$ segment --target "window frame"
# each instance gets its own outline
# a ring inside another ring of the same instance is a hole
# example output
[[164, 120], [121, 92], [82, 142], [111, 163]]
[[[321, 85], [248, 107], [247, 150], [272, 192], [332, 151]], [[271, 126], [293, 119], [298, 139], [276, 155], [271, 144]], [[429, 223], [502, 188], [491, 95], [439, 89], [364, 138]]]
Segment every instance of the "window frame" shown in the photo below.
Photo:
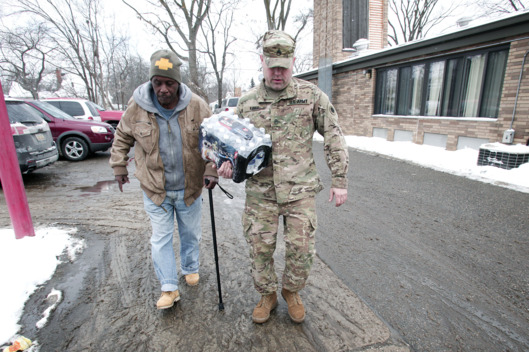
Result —
[[[491, 109], [489, 104], [484, 106], [484, 99], [492, 99], [500, 104], [509, 52], [509, 45], [501, 45], [485, 49], [464, 51], [441, 56], [432, 57], [383, 67], [376, 70], [376, 81], [374, 105], [374, 114], [380, 115], [397, 116], [452, 118], [498, 118], [499, 108]], [[405, 110], [399, 105], [404, 103], [411, 107], [411, 102], [403, 102], [400, 88], [407, 85], [401, 82], [401, 77], [406, 69], [411, 69], [413, 76], [413, 68], [424, 65], [420, 110], [419, 116], [408, 113], [400, 114]], [[475, 102], [476, 106], [467, 105], [467, 108], [477, 109], [476, 116], [465, 116], [466, 93], [470, 85], [469, 78], [472, 63], [471, 59], [478, 56], [482, 56], [482, 65], [480, 74], [479, 91]], [[443, 71], [438, 103], [434, 114], [429, 113], [427, 103], [433, 101], [429, 100], [429, 83], [433, 73], [432, 66], [439, 61], [443, 63]], [[382, 103], [387, 92], [381, 90], [386, 89], [388, 71], [397, 70], [396, 94], [393, 108], [389, 109]], [[504, 65], [500, 74], [489, 67], [489, 59], [493, 54], [497, 60], [502, 60]], [[491, 84], [489, 75], [501, 75], [501, 82], [495, 86]], [[495, 91], [485, 92], [486, 82]], [[450, 65], [454, 62], [462, 67], [451, 69]], [[458, 113], [448, 115], [454, 111]], [[501, 52], [506, 52], [502, 57]], [[393, 111], [393, 113], [386, 112]]]
[[358, 40], [363, 38], [368, 39], [369, 31], [369, 0], [342, 0], [342, 45], [342, 49], [352, 49], [355, 42]]
[[73, 101], [58, 101], [58, 105], [60, 106], [60, 109], [64, 111], [68, 114], [72, 116], [82, 116], [86, 115], [86, 113], [81, 104], [81, 103], [71, 100]]

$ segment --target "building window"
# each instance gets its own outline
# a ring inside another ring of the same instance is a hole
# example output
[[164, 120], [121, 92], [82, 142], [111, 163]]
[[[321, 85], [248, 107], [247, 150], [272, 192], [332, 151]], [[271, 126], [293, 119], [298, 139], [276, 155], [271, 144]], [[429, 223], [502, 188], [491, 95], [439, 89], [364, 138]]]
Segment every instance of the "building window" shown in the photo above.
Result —
[[363, 38], [368, 39], [368, 34], [369, 0], [343, 0], [343, 48], [348, 49], [353, 48], [353, 44], [359, 39]]
[[427, 91], [426, 98], [425, 115], [430, 116], [439, 116], [439, 111], [441, 99], [441, 91], [443, 83], [445, 61], [438, 61], [438, 62], [434, 62], [429, 65], [429, 71], [427, 83]]
[[507, 47], [502, 47], [483, 51], [449, 56], [445, 58], [411, 63], [377, 70], [377, 76], [375, 102], [375, 114], [418, 116], [482, 117], [497, 118], [498, 114], [508, 54]]
[[396, 99], [397, 69], [390, 69], [384, 71], [383, 75], [377, 76], [378, 78], [377, 87], [380, 87], [380, 94], [376, 94], [379, 101], [377, 105], [379, 108], [379, 113], [386, 114], [395, 114], [396, 110], [396, 104], [395, 99]]
[[425, 65], [416, 65], [403, 68], [400, 73], [401, 75], [399, 82], [399, 87], [398, 91], [400, 91], [397, 114], [400, 115], [420, 115], [423, 90]]

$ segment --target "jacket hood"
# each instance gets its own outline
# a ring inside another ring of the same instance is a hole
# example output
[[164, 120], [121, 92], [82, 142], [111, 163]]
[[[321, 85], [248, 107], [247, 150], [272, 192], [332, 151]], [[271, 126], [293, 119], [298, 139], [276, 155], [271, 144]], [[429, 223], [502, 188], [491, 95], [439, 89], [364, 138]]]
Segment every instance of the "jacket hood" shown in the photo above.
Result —
[[[151, 82], [149, 81], [136, 88], [133, 94], [134, 101], [143, 109], [149, 112], [154, 113], [158, 113], [158, 110], [154, 104], [152, 100], [154, 93]], [[192, 97], [192, 93], [190, 89], [184, 84], [180, 82], [179, 93], [179, 102], [175, 108], [175, 112], [183, 111], [188, 105]]]

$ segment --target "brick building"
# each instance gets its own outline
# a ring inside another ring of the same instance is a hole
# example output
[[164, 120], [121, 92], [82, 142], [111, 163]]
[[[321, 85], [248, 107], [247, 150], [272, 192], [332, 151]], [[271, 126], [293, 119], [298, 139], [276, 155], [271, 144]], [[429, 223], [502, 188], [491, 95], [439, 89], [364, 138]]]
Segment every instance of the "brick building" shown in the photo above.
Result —
[[[468, 147], [476, 149], [482, 144], [489, 142], [509, 142], [525, 144], [529, 142], [529, 41], [529, 11], [486, 24], [462, 29], [456, 32], [429, 39], [421, 40], [394, 47], [387, 47], [387, 0], [315, 0], [314, 5], [314, 69], [295, 76], [317, 83], [330, 97], [340, 117], [340, 123], [347, 135], [382, 137], [390, 141], [406, 141], [443, 147], [450, 151]], [[369, 48], [365, 50], [365, 41], [369, 39]], [[357, 26], [351, 29], [349, 23], [353, 23]]]

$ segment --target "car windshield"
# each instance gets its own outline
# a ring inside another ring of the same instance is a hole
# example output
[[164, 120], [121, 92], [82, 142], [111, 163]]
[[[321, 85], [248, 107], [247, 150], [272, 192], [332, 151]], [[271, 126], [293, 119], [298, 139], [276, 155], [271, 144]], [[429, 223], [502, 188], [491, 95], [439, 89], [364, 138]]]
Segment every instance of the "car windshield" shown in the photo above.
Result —
[[98, 106], [94, 103], [89, 101], [88, 100], [86, 105], [87, 105], [91, 113], [95, 116], [100, 116], [98, 109], [96, 107]]
[[228, 107], [236, 107], [238, 103], [239, 98], [232, 98], [234, 99], [229, 99], [228, 103]]
[[47, 113], [57, 118], [59, 118], [67, 120], [75, 120], [75, 118], [49, 103], [41, 101], [32, 101], [31, 103], [43, 110]]
[[98, 104], [92, 103], [96, 108], [97, 110], [102, 111], [106, 111], [106, 109], [99, 105]]
[[17, 122], [28, 125], [32, 125], [41, 124], [44, 120], [41, 113], [23, 102], [12, 101], [10, 102], [6, 102], [6, 105], [10, 122], [11, 123], [15, 123]]

